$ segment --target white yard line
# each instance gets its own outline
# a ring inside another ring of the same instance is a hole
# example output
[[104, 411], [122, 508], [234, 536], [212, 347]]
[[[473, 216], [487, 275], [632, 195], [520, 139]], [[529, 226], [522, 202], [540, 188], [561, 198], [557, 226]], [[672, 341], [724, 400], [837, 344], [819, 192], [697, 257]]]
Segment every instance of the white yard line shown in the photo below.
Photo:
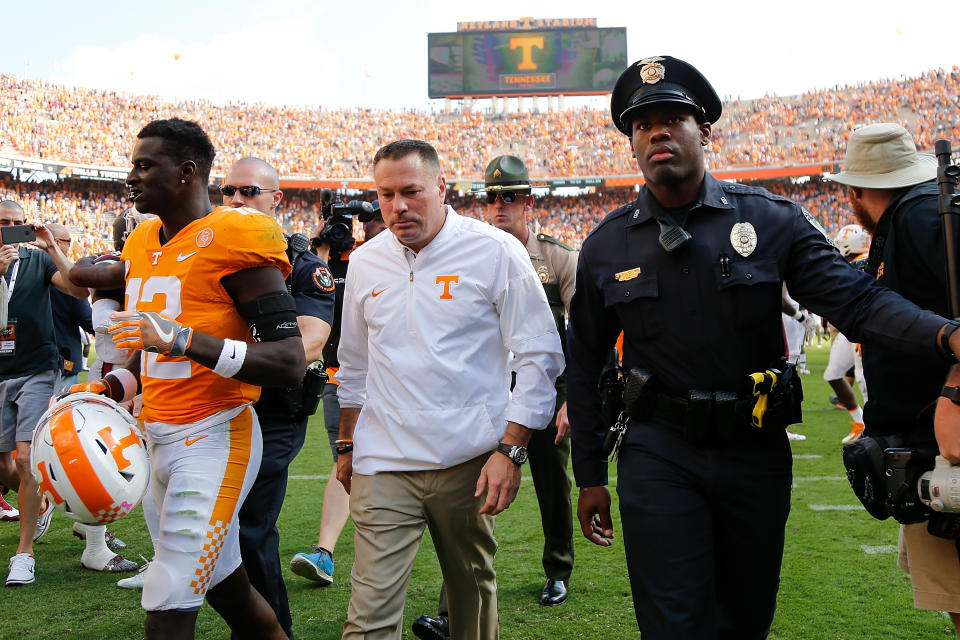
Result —
[[850, 504], [840, 505], [816, 505], [812, 504], [807, 506], [812, 510], [817, 511], [851, 511], [863, 509], [863, 506], [859, 504], [854, 505]]
[[896, 545], [871, 545], [861, 544], [860, 547], [863, 552], [868, 555], [887, 554], [895, 553], [899, 550]]

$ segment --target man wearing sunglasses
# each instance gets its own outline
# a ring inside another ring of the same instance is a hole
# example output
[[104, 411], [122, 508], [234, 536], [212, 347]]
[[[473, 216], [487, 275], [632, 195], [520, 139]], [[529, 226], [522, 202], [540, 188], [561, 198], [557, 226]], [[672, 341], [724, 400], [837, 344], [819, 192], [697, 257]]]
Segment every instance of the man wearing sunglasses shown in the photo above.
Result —
[[[260, 421], [263, 443], [261, 466], [250, 493], [239, 512], [241, 554], [251, 583], [273, 608], [284, 631], [292, 638], [292, 621], [279, 556], [279, 535], [276, 524], [285, 494], [289, 466], [304, 444], [308, 415], [290, 399], [290, 390], [264, 387], [259, 400], [254, 406]], [[334, 280], [326, 264], [307, 250], [299, 256], [290, 256], [294, 269], [285, 281], [294, 299], [307, 364], [318, 360], [330, 333], [334, 312]], [[225, 206], [252, 208], [273, 217], [282, 198], [277, 170], [266, 161], [246, 156], [231, 166], [220, 189]], [[293, 393], [296, 399], [302, 391], [296, 388]]]
[[[565, 350], [566, 318], [574, 288], [578, 251], [546, 234], [535, 232], [530, 223], [535, 201], [527, 168], [520, 158], [508, 154], [492, 159], [484, 172], [488, 219], [493, 225], [517, 238], [525, 247], [544, 289]], [[561, 374], [556, 383], [557, 396], [555, 417], [545, 429], [533, 432], [528, 448], [530, 468], [541, 514], [544, 542], [542, 561], [547, 580], [540, 597], [540, 605], [557, 606], [567, 599], [567, 585], [574, 563], [571, 499], [571, 483], [566, 471], [570, 448], [570, 424], [567, 417], [565, 376]]]

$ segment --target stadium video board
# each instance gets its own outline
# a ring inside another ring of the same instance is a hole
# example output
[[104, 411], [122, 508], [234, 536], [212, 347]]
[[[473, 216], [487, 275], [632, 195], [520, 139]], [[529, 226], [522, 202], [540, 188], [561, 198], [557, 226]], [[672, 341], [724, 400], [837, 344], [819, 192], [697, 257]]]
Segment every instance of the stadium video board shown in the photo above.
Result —
[[436, 33], [428, 34], [428, 94], [430, 98], [479, 97], [519, 95], [592, 95], [610, 93], [619, 74], [627, 67], [626, 28], [566, 28], [565, 29]]

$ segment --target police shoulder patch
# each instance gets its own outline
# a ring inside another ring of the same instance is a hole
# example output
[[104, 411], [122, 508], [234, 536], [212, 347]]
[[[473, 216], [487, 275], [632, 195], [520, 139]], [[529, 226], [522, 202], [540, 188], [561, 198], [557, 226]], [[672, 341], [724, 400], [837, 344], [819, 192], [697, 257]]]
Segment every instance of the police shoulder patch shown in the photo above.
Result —
[[805, 208], [801, 206], [801, 211], [807, 220], [816, 230], [820, 232], [831, 246], [836, 246], [831, 236], [817, 219]]
[[313, 273], [313, 279], [317, 287], [324, 292], [329, 292], [334, 291], [335, 287], [334, 279], [332, 274], [326, 266], [318, 266]]

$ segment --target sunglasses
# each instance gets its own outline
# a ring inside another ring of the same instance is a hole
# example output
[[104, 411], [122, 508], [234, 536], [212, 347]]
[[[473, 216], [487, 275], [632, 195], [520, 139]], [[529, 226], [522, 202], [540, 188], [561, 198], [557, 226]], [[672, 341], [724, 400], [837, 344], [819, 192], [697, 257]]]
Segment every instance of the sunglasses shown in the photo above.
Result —
[[511, 204], [522, 197], [526, 197], [528, 194], [515, 191], [500, 191], [496, 192], [486, 192], [486, 202], [491, 205], [495, 203], [498, 198], [505, 204]]
[[264, 192], [273, 192], [279, 189], [269, 189], [261, 188], [258, 186], [248, 185], [239, 187], [223, 184], [225, 185], [220, 185], [219, 190], [224, 196], [231, 197], [238, 191], [245, 197], [255, 197]]

